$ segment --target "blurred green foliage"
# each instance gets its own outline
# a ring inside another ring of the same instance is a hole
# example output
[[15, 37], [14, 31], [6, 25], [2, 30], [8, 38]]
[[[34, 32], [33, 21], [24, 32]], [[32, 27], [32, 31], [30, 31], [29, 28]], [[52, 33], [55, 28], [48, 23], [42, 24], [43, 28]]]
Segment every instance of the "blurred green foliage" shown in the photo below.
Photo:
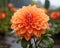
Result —
[[[10, 8], [9, 10], [6, 4], [6, 1], [8, 0], [0, 0], [0, 10], [1, 8], [0, 13], [4, 13], [5, 14], [5, 18], [0, 19], [0, 33], [4, 33], [8, 31], [10, 28], [10, 19], [13, 13], [10, 11]], [[7, 14], [9, 15], [6, 15]], [[1, 15], [0, 14], [0, 16], [1, 16]]]
[[0, 33], [4, 33], [8, 31], [10, 28], [10, 21], [12, 13], [9, 14], [9, 15], [2, 19], [0, 19]]

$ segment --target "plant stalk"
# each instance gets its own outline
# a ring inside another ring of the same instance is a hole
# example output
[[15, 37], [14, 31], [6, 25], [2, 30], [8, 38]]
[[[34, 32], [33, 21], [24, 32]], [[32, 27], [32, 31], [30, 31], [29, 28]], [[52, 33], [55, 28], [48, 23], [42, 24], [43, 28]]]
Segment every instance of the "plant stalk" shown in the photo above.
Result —
[[36, 41], [35, 43], [35, 39], [34, 37], [35, 48], [37, 48]]

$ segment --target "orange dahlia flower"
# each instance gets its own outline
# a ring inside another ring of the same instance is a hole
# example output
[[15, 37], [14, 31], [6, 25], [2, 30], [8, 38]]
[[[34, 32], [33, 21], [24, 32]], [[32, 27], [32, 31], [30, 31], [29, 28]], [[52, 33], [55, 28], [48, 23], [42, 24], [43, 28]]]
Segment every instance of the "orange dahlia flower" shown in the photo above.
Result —
[[56, 19], [60, 18], [60, 13], [58, 12], [52, 12], [51, 14], [51, 18]]
[[2, 19], [6, 17], [5, 13], [0, 13], [0, 19]]
[[12, 29], [13, 29], [17, 32], [16, 33], [19, 37], [23, 37], [24, 38], [28, 41], [31, 37], [37, 37], [37, 38], [43, 34], [45, 34], [45, 31], [48, 26], [48, 22], [49, 18], [43, 11], [42, 9], [38, 8], [34, 5], [35, 6], [32, 6], [28, 5], [30, 6], [25, 6], [22, 8], [18, 10], [16, 10], [18, 11], [13, 14], [15, 15], [13, 15], [11, 20], [12, 26], [11, 25]]
[[9, 8], [12, 8], [13, 6], [12, 2], [11, 4], [10, 2], [8, 5]]

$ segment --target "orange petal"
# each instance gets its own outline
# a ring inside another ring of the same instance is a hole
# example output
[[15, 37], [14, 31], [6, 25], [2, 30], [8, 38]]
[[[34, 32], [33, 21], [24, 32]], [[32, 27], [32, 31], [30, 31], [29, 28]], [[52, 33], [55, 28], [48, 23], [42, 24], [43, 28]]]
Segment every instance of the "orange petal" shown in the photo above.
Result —
[[26, 29], [22, 28], [19, 30], [20, 34], [25, 34], [26, 33]]
[[46, 30], [45, 29], [41, 29], [40, 32], [40, 34], [45, 34], [46, 32], [45, 33]]
[[22, 37], [24, 36], [24, 34], [20, 34], [20, 32], [18, 31], [16, 31], [17, 36]]
[[48, 23], [44, 23], [41, 27], [42, 29], [46, 29], [48, 27]]
[[29, 35], [30, 34], [33, 32], [33, 28], [29, 28], [28, 31]]
[[33, 35], [36, 37], [38, 37], [38, 31], [34, 29], [33, 31]]
[[24, 35], [26, 36], [24, 36], [27, 41], [31, 38], [31, 35], [27, 34]]
[[15, 31], [18, 30], [19, 30], [18, 25], [16, 24], [12, 24], [11, 28], [15, 30]]

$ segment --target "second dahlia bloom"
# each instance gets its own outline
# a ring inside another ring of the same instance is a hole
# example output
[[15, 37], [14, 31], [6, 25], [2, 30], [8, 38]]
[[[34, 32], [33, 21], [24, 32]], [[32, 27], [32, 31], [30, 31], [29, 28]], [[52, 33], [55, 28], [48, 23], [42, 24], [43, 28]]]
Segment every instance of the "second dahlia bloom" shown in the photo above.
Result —
[[52, 12], [51, 14], [51, 18], [56, 19], [60, 18], [60, 12]]
[[12, 8], [13, 6], [12, 2], [11, 4], [10, 2], [8, 5], [9, 8]]
[[5, 13], [0, 13], [0, 19], [2, 19], [6, 17]]
[[15, 15], [13, 15], [11, 20], [12, 26], [11, 25], [12, 29], [13, 29], [17, 32], [16, 33], [19, 37], [23, 37], [24, 38], [28, 41], [31, 37], [37, 37], [37, 38], [43, 34], [45, 34], [45, 30], [47, 29], [48, 25], [49, 17], [44, 13], [42, 9], [35, 7], [37, 6], [32, 6], [28, 5], [30, 6], [25, 6], [22, 8], [18, 10], [16, 10], [18, 11], [13, 14]]

